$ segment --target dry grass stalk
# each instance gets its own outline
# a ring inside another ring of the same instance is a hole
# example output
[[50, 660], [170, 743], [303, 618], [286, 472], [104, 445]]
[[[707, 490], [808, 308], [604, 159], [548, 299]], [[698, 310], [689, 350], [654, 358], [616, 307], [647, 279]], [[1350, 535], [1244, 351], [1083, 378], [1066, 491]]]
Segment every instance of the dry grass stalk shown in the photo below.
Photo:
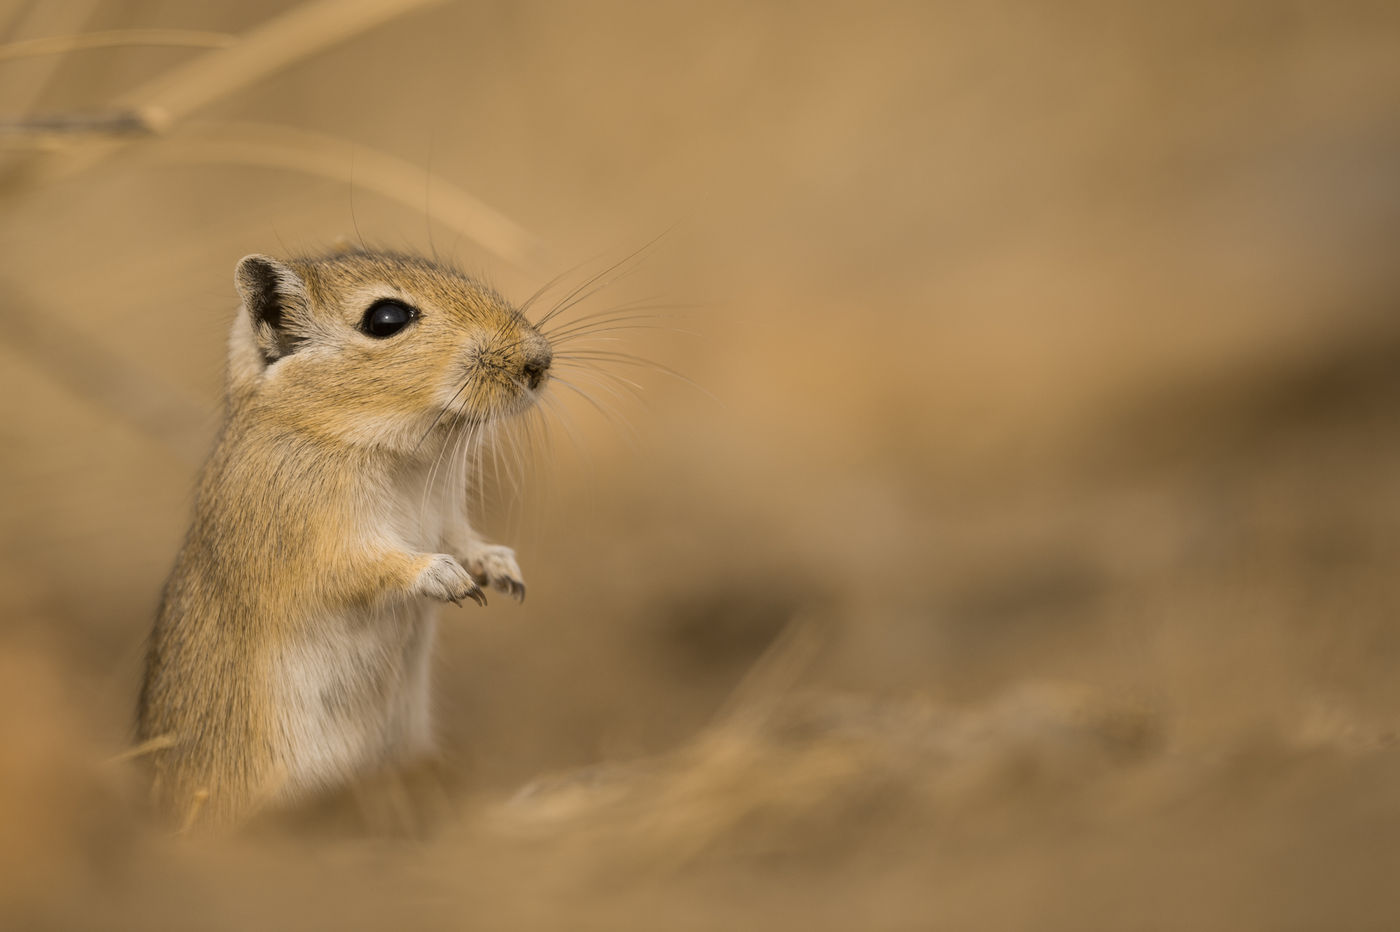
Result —
[[109, 758], [104, 762], [110, 765], [123, 763], [146, 755], [154, 752], [172, 747], [177, 743], [174, 735], [166, 734], [153, 737]]
[[[134, 115], [148, 132], [164, 132], [202, 108], [304, 58], [404, 14], [442, 0], [314, 0], [256, 27], [233, 45], [210, 52], [186, 64], [174, 68], [114, 100], [111, 109]], [[37, 172], [23, 175], [26, 185], [59, 179], [88, 170], [125, 148], [125, 141], [104, 137], [101, 142], [48, 159]]]
[[800, 677], [811, 665], [823, 644], [823, 635], [813, 619], [798, 617], [789, 622], [753, 665], [730, 695], [710, 726], [711, 730], [744, 729], [759, 728], [770, 718], [775, 705], [790, 693]]
[[539, 272], [546, 262], [542, 243], [520, 225], [467, 192], [405, 160], [342, 139], [293, 128], [259, 124], [239, 123], [199, 129], [164, 140], [158, 152], [162, 156], [188, 161], [267, 167], [295, 171], [353, 184], [356, 190], [370, 190], [414, 210], [423, 210], [425, 192], [431, 190], [430, 213], [433, 219], [477, 243], [523, 271]]
[[42, 37], [18, 41], [0, 47], [0, 61], [42, 56], [102, 48], [146, 46], [192, 48], [225, 48], [237, 43], [237, 37], [226, 33], [196, 30], [170, 29], [121, 29], [87, 33]]
[[151, 122], [164, 128], [179, 122], [198, 110], [289, 65], [397, 17], [441, 0], [319, 0], [301, 5], [253, 29], [235, 45], [211, 53], [174, 69], [126, 94], [116, 101], [116, 106], [156, 114]]
[[150, 128], [138, 113], [110, 111], [91, 114], [51, 114], [10, 121], [0, 119], [0, 146], [12, 149], [51, 150], [90, 141], [95, 137], [115, 138], [150, 135]]

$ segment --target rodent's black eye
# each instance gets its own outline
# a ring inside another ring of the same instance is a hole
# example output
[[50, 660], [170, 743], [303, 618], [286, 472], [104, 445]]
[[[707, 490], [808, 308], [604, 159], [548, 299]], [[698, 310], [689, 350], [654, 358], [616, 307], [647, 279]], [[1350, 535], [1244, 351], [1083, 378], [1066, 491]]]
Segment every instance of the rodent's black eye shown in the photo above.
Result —
[[360, 329], [368, 335], [381, 339], [389, 337], [400, 331], [417, 316], [416, 310], [409, 306], [394, 300], [384, 300], [376, 303], [367, 310], [361, 322]]

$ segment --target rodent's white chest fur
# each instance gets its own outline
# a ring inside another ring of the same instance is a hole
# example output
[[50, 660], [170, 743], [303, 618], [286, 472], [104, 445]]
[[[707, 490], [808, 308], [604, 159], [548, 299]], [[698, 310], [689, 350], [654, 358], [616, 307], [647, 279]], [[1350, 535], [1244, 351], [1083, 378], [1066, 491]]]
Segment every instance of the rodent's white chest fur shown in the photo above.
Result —
[[[295, 635], [279, 644], [272, 659], [272, 681], [278, 697], [274, 737], [285, 771], [277, 795], [293, 799], [314, 788], [338, 785], [350, 776], [388, 762], [425, 755], [432, 751], [430, 664], [438, 608], [421, 596], [350, 609], [313, 612]], [[450, 521], [466, 522], [460, 503], [465, 477], [414, 465], [395, 473], [383, 488], [367, 490], [361, 517], [366, 532], [397, 548], [433, 551], [446, 549]]]
[[316, 618], [303, 637], [284, 643], [273, 661], [276, 687], [279, 697], [275, 737], [285, 769], [286, 784], [279, 787], [279, 795], [296, 798], [308, 789], [337, 785], [346, 778], [381, 763], [426, 754], [432, 747], [428, 667], [435, 630], [434, 607], [413, 602], [384, 610]]

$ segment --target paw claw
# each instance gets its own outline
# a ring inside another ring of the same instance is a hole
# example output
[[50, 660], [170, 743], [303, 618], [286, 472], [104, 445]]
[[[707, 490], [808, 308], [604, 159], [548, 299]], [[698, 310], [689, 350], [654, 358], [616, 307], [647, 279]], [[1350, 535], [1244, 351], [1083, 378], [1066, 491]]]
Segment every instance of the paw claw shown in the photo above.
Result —
[[464, 562], [473, 575], [485, 583], [519, 602], [523, 602], [526, 588], [513, 550], [508, 547], [483, 543], [478, 543], [470, 549]]
[[419, 576], [418, 593], [440, 600], [449, 602], [460, 607], [462, 599], [469, 598], [483, 606], [486, 602], [485, 594], [474, 578], [454, 559], [446, 554], [434, 555], [433, 560]]
[[517, 579], [509, 578], [496, 578], [492, 583], [497, 589], [519, 602], [523, 602], [525, 595], [526, 588], [523, 582]]

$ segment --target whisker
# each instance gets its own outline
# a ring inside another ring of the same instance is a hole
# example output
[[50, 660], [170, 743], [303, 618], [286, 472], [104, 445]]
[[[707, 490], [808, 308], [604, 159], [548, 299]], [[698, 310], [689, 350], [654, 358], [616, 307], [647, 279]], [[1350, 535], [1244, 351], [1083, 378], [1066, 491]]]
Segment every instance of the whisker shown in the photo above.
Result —
[[630, 396], [645, 405], [646, 401], [643, 387], [639, 384], [619, 375], [600, 368], [575, 368], [570, 369], [571, 375], [583, 378], [590, 378], [590, 383], [608, 392], [616, 398], [620, 399], [624, 397], [614, 386], [593, 380], [599, 378], [606, 378], [629, 390]]
[[430, 467], [425, 481], [423, 494], [420, 505], [419, 528], [425, 527], [427, 521], [427, 516], [430, 498], [434, 489], [435, 476], [439, 465], [450, 444], [445, 442]]
[[552, 393], [540, 397], [539, 401], [542, 421], [544, 413], [551, 414], [564, 431], [577, 452], [587, 458], [587, 454], [578, 435], [569, 419], [565, 417], [559, 406], [559, 401]]
[[[420, 527], [425, 526], [430, 499], [435, 491], [438, 471], [444, 455], [451, 446], [453, 452], [447, 459], [446, 477], [450, 480], [454, 471], [454, 463], [458, 450], [462, 444], [461, 432], [456, 432], [445, 439], [443, 445], [429, 470], [425, 483], [424, 495], [420, 507]], [[415, 447], [415, 451], [423, 443], [427, 436], [445, 414], [451, 412], [454, 402], [469, 387], [471, 380], [470, 375], [434, 420], [428, 431]], [[453, 416], [454, 420], [460, 419], [471, 399], [469, 394], [462, 402]]]
[[[457, 431], [452, 456], [449, 460], [447, 476], [454, 486], [459, 486], [454, 493], [462, 496], [462, 508], [466, 508], [466, 499], [469, 493], [466, 486], [470, 480], [467, 476], [467, 460], [470, 448], [475, 439], [478, 429], [476, 424], [469, 422], [466, 429]], [[454, 416], [460, 420], [473, 400], [470, 395], [462, 400]], [[456, 465], [460, 457], [461, 467]]]
[[478, 426], [477, 435], [471, 451], [473, 460], [472, 475], [475, 481], [474, 488], [478, 513], [485, 510], [485, 484], [482, 470], [483, 462], [483, 448], [486, 442], [484, 434], [484, 423]]
[[[548, 478], [553, 479], [552, 465], [557, 462], [552, 439], [546, 420], [546, 413], [542, 404], [544, 394], [536, 394], [536, 404], [529, 409], [524, 420], [528, 451], [530, 459], [527, 465], [533, 473], [544, 473]], [[545, 531], [544, 516], [553, 512], [551, 491], [553, 487], [553, 482], [545, 482], [541, 485], [537, 484], [536, 499], [544, 507], [537, 507], [533, 510], [534, 522], [532, 539], [537, 540], [541, 539]], [[546, 468], [540, 469], [542, 463]]]
[[[660, 301], [656, 296], [622, 303], [597, 310], [562, 322], [558, 326], [569, 327], [602, 317], [622, 315], [642, 317], [642, 312], [666, 312], [646, 316], [673, 318], [683, 316], [680, 312], [694, 311], [699, 306]], [[561, 312], [579, 303], [583, 297], [557, 310]], [[540, 332], [550, 332], [546, 326]]]
[[524, 498], [523, 485], [525, 462], [520, 447], [519, 426], [525, 422], [517, 417], [507, 423], [503, 432], [507, 446], [506, 455], [507, 474], [516, 493], [508, 508], [508, 517], [513, 514], [516, 503]]
[[[594, 337], [599, 334], [609, 334], [635, 330], [645, 330], [662, 331], [690, 336], [702, 336], [698, 332], [669, 327], [650, 325], [624, 325], [609, 327], [598, 327], [567, 336], [561, 339], [551, 339], [551, 346], [559, 346], [571, 344], [578, 340]], [[618, 337], [602, 338], [607, 342], [620, 342]]]
[[470, 374], [462, 385], [438, 414], [420, 439], [415, 447], [420, 446], [427, 437], [438, 424], [445, 413], [449, 410], [451, 406], [461, 394], [471, 383], [472, 379]]
[[640, 437], [632, 426], [616, 409], [604, 405], [580, 387], [561, 378], [556, 378], [555, 381], [576, 394], [596, 410], [610, 423], [624, 430], [630, 439], [636, 443], [640, 443]]
[[571, 274], [591, 260], [585, 261], [561, 272], [550, 279], [520, 305], [517, 310], [524, 317], [530, 308], [537, 300]]
[[599, 293], [633, 272], [636, 268], [629, 268], [619, 273], [581, 294], [573, 293], [554, 307], [549, 313], [542, 318], [537, 327], [542, 327], [551, 319]]
[[[527, 423], [524, 417], [519, 415], [510, 419], [504, 431], [509, 450], [507, 465], [515, 480], [514, 484], [517, 489], [524, 489], [525, 463], [521, 449], [521, 433]], [[507, 519], [513, 526], [518, 517], [518, 509], [524, 498], [522, 491], [507, 504]]]
[[601, 350], [583, 350], [569, 353], [569, 357], [575, 360], [585, 360], [615, 363], [654, 370], [686, 383], [715, 402], [722, 404], [716, 396], [687, 376], [669, 367], [633, 354]]
[[[470, 451], [478, 436], [479, 426], [475, 423], [469, 423], [466, 429], [460, 432], [460, 438], [453, 458], [460, 458], [460, 467], [454, 466], [452, 477], [455, 495], [462, 496], [458, 500], [466, 518], [469, 520], [469, 503], [472, 478], [469, 474]], [[465, 413], [466, 403], [464, 400], [461, 413]]]
[[505, 474], [515, 495], [511, 501], [511, 505], [523, 496], [522, 484], [523, 472], [517, 468], [513, 469], [511, 461], [513, 456], [519, 463], [519, 454], [516, 446], [515, 419], [501, 422], [502, 455], [505, 465]]
[[569, 321], [567, 325], [552, 331], [542, 331], [542, 335], [553, 342], [592, 332], [605, 327], [627, 327], [633, 329], [673, 330], [677, 332], [686, 332], [684, 329], [654, 322], [672, 319], [674, 315], [654, 314], [629, 314], [606, 317], [601, 316], [585, 321]]
[[[644, 245], [607, 268], [595, 274], [564, 296], [559, 303], [541, 318], [534, 326], [538, 329], [542, 328], [548, 321], [567, 308], [613, 283], [631, 272], [635, 267], [625, 269], [596, 288], [592, 287], [600, 279], [631, 263], [662, 239], [668, 231], [664, 231]], [[578, 297], [580, 292], [593, 288], [582, 297]]]

